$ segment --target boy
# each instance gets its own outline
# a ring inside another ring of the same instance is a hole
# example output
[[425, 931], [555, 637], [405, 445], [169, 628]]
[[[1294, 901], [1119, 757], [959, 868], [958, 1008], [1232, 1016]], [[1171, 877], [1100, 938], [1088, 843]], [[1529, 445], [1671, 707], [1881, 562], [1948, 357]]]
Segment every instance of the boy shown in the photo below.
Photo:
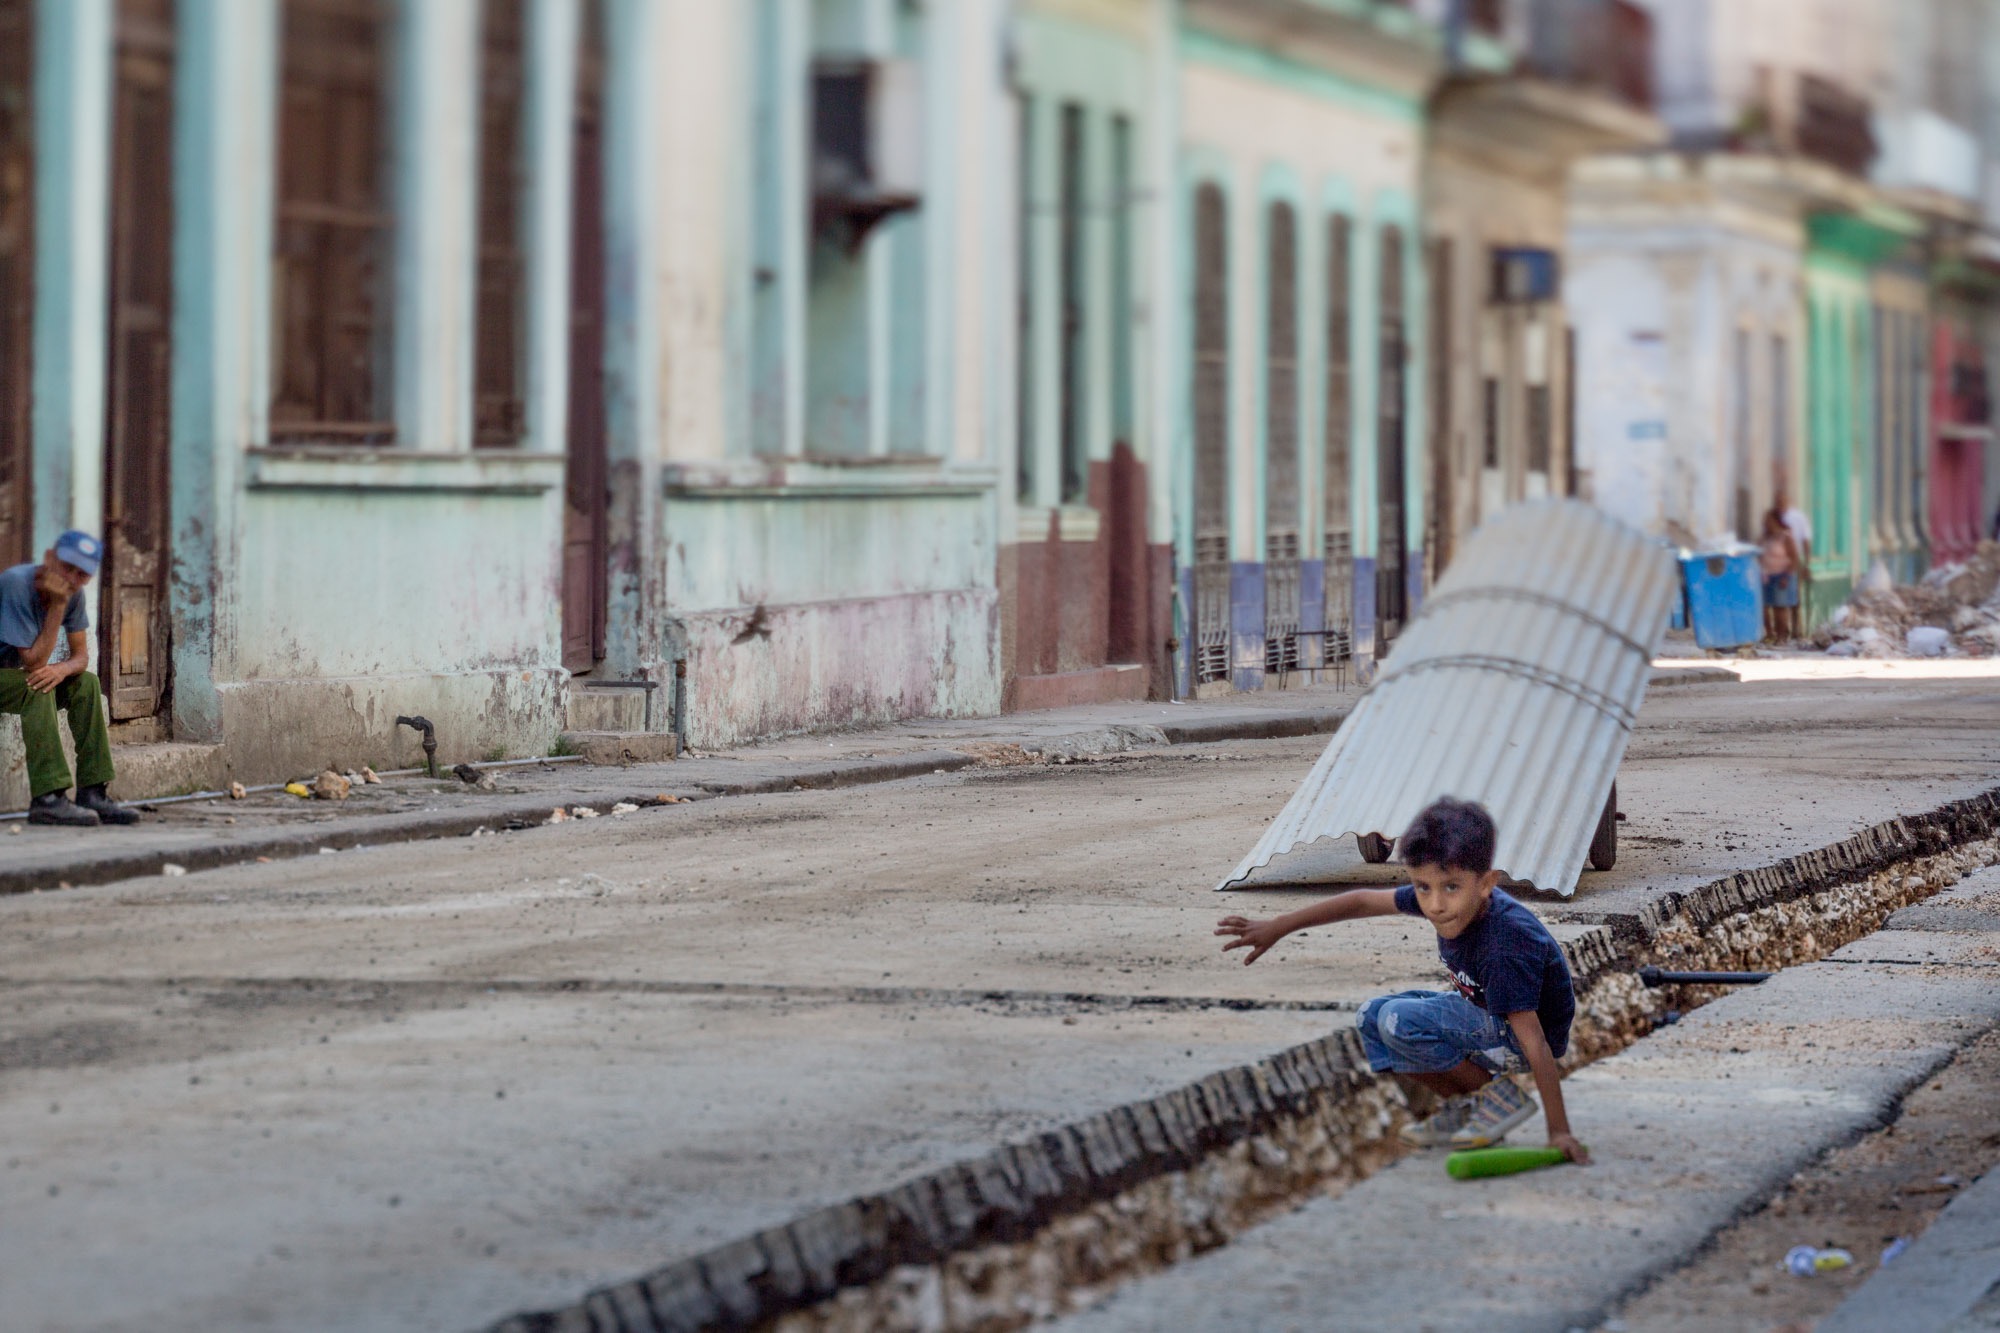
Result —
[[1223, 917], [1214, 933], [1234, 938], [1223, 949], [1249, 948], [1247, 966], [1292, 932], [1351, 919], [1401, 913], [1424, 916], [1437, 931], [1439, 952], [1457, 991], [1408, 991], [1373, 999], [1362, 1008], [1357, 1025], [1374, 1071], [1394, 1071], [1437, 1093], [1445, 1101], [1428, 1120], [1403, 1127], [1403, 1138], [1418, 1146], [1480, 1147], [1496, 1142], [1535, 1113], [1535, 1103], [1503, 1072], [1524, 1061], [1545, 1103], [1549, 1143], [1577, 1163], [1587, 1162], [1587, 1150], [1570, 1134], [1556, 1060], [1566, 1049], [1575, 1009], [1573, 986], [1562, 950], [1534, 913], [1497, 887], [1495, 824], [1483, 806], [1446, 797], [1423, 809], [1399, 840], [1400, 858], [1414, 882], [1392, 890], [1352, 890], [1271, 920]]
[[[39, 563], [22, 564], [0, 572], [0, 713], [19, 714], [32, 798], [27, 820], [34, 824], [94, 826], [137, 823], [139, 813], [110, 800], [105, 787], [115, 778], [98, 678], [88, 670], [88, 620], [82, 592], [98, 571], [103, 549], [96, 536], [75, 530], [64, 532]], [[76, 749], [79, 785], [75, 802], [68, 798], [72, 775], [61, 747], [57, 718], [65, 714]], [[68, 658], [55, 660], [59, 639], [66, 643]]]

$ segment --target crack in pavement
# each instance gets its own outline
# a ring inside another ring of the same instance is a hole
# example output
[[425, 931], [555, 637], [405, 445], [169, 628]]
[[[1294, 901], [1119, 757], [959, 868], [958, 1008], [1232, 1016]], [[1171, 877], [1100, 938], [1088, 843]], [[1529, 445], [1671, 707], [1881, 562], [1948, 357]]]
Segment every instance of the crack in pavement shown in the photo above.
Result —
[[147, 989], [154, 988], [316, 993], [363, 990], [414, 997], [493, 993], [533, 995], [564, 994], [621, 994], [816, 1000], [853, 1003], [958, 1006], [989, 1004], [1032, 1005], [1123, 1010], [1274, 1012], [1354, 1012], [1360, 1007], [1354, 1000], [1263, 1000], [1247, 997], [1146, 995], [1007, 989], [787, 985], [780, 983], [629, 981], [568, 978], [541, 980], [427, 980], [320, 977], [251, 978], [184, 976], [33, 979], [0, 976], [0, 990], [67, 988]]

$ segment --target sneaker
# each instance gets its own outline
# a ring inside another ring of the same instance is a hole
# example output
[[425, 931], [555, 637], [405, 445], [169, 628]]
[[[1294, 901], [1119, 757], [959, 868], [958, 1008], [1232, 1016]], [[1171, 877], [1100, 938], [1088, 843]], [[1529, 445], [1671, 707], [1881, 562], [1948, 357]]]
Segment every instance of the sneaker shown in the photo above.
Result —
[[97, 821], [106, 825], [131, 825], [140, 822], [140, 816], [138, 812], [115, 802], [109, 798], [104, 785], [100, 784], [80, 789], [76, 804], [97, 816]]
[[1422, 1121], [1405, 1123], [1398, 1132], [1403, 1141], [1414, 1146], [1424, 1148], [1446, 1145], [1451, 1142], [1452, 1135], [1464, 1125], [1475, 1100], [1474, 1095], [1463, 1095], [1445, 1099], [1434, 1114]]
[[1496, 1077], [1470, 1098], [1472, 1104], [1463, 1123], [1451, 1136], [1450, 1143], [1457, 1148], [1485, 1147], [1499, 1142], [1512, 1130], [1533, 1116], [1539, 1107], [1510, 1077]]
[[97, 814], [72, 802], [64, 791], [55, 791], [35, 798], [31, 803], [27, 818], [30, 824], [74, 826], [96, 826], [101, 822]]

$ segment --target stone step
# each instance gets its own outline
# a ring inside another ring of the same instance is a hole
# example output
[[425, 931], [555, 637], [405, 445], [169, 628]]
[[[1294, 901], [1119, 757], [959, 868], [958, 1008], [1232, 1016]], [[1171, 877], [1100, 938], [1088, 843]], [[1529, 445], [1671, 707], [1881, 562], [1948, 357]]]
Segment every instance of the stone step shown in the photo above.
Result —
[[562, 753], [580, 755], [590, 765], [621, 765], [670, 761], [678, 758], [678, 738], [671, 733], [598, 729], [566, 730], [559, 735], [559, 747]]
[[582, 732], [645, 732], [648, 728], [647, 707], [648, 691], [637, 688], [610, 688], [573, 682], [569, 694], [565, 721], [567, 730]]

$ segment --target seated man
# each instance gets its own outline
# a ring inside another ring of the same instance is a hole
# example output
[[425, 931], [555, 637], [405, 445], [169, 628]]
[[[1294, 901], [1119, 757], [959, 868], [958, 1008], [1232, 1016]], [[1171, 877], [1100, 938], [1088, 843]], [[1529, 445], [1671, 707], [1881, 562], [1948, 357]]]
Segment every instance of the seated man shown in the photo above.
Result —
[[[138, 814], [111, 801], [105, 790], [114, 775], [98, 677], [88, 671], [88, 618], [81, 592], [99, 568], [103, 548], [95, 536], [74, 530], [63, 533], [39, 564], [22, 564], [0, 572], [0, 713], [19, 714], [33, 801], [27, 819], [34, 824], [85, 825], [138, 823]], [[70, 772], [61, 747], [56, 717], [59, 708], [66, 714], [76, 750], [80, 783], [76, 802], [69, 800]], [[52, 662], [59, 633], [67, 633], [68, 657]]]

